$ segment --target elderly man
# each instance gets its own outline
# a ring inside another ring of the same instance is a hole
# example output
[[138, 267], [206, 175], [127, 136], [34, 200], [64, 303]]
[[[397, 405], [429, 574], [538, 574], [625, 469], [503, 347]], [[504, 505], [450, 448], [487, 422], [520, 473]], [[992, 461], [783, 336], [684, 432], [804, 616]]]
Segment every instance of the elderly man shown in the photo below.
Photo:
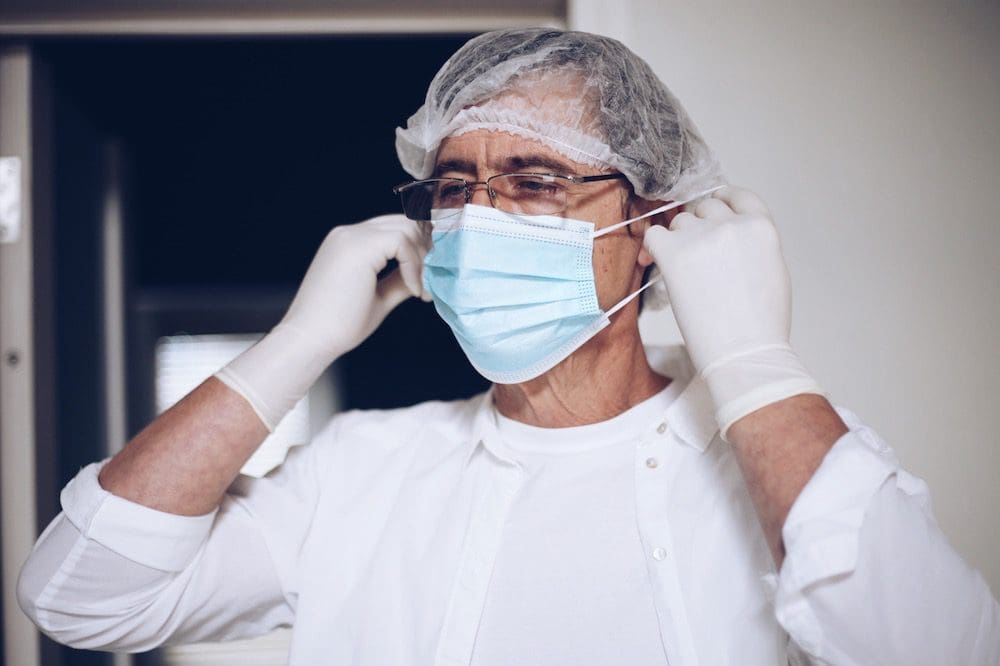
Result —
[[[641, 60], [613, 39], [537, 28], [490, 33], [472, 40], [447, 62], [432, 82], [425, 104], [398, 133], [399, 159], [417, 181], [397, 187], [406, 213], [335, 228], [324, 240], [286, 316], [265, 338], [147, 427], [114, 459], [84, 468], [62, 493], [63, 511], [42, 535], [20, 578], [20, 604], [56, 640], [91, 649], [145, 650], [164, 643], [233, 639], [293, 625], [292, 664], [996, 664], [1000, 658], [1000, 614], [984, 581], [950, 548], [931, 516], [925, 484], [901, 469], [888, 446], [848, 411], [831, 406], [788, 344], [790, 289], [778, 240], [765, 205], [751, 193], [724, 185], [717, 163], [676, 100]], [[489, 392], [467, 400], [336, 416], [311, 445], [294, 451], [279, 469], [260, 480], [237, 476], [242, 464], [328, 365], [370, 335], [395, 306], [411, 296], [433, 302], [477, 370], [495, 383]], [[645, 350], [638, 333], [639, 293], [668, 295], [687, 347]], [[399, 268], [380, 280], [379, 273], [395, 258]]]

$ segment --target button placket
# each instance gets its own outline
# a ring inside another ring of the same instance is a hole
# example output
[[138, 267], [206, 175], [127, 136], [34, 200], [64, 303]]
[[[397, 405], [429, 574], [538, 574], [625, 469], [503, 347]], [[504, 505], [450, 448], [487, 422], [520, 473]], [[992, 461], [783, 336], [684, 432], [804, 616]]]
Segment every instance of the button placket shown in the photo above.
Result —
[[673, 546], [669, 525], [669, 513], [666, 498], [669, 494], [670, 470], [677, 468], [669, 462], [678, 452], [671, 449], [679, 444], [667, 423], [662, 422], [649, 432], [636, 449], [634, 468], [635, 478], [637, 521], [646, 561], [665, 652], [671, 663], [697, 663], [675, 562], [670, 556]]
[[497, 552], [501, 541], [504, 525], [513, 499], [523, 482], [523, 473], [521, 469], [510, 464], [491, 461], [490, 482], [480, 501], [478, 509], [474, 509], [441, 633], [435, 660], [436, 665], [469, 664]]

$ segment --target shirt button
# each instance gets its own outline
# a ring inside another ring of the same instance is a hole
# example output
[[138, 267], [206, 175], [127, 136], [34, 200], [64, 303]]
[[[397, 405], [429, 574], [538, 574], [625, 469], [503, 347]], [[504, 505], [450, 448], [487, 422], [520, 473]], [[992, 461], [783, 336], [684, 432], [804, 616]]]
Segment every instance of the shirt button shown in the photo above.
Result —
[[662, 561], [666, 556], [666, 550], [660, 547], [656, 547], [652, 552], [652, 557], [658, 561]]
[[653, 469], [658, 466], [658, 462], [656, 458], [651, 457], [646, 459], [645, 463], [648, 468]]
[[660, 435], [664, 434], [667, 428], [667, 424], [664, 422], [660, 424], [659, 425], [656, 430]]

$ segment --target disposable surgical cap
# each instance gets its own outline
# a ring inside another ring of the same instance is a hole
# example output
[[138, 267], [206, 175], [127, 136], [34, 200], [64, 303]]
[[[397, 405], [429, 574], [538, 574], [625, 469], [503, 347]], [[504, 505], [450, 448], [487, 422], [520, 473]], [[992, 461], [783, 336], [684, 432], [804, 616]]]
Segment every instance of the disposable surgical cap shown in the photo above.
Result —
[[615, 169], [626, 175], [638, 196], [652, 200], [681, 200], [723, 182], [718, 162], [675, 97], [642, 59], [616, 40], [594, 34], [543, 28], [492, 31], [470, 40], [447, 61], [432, 80], [423, 105], [409, 118], [406, 128], [397, 128], [396, 147], [402, 167], [417, 180], [432, 175], [436, 154], [443, 138], [479, 129], [501, 131], [537, 140], [572, 160], [604, 169]]

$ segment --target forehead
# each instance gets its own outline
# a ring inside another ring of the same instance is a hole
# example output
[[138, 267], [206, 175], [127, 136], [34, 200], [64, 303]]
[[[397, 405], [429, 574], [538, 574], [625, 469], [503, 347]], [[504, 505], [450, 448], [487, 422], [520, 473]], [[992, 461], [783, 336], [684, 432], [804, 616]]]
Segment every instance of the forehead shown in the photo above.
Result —
[[450, 172], [478, 176], [484, 173], [500, 173], [524, 170], [552, 172], [576, 175], [586, 175], [602, 172], [592, 167], [570, 159], [539, 141], [506, 132], [489, 130], [474, 130], [444, 139], [436, 155], [434, 175], [445, 175]]

